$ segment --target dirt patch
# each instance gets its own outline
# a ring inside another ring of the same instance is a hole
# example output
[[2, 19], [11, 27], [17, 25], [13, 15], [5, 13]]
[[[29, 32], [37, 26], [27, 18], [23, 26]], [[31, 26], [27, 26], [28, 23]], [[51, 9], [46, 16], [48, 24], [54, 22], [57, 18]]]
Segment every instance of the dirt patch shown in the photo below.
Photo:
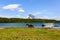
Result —
[[5, 28], [0, 28], [0, 29], [4, 29]]

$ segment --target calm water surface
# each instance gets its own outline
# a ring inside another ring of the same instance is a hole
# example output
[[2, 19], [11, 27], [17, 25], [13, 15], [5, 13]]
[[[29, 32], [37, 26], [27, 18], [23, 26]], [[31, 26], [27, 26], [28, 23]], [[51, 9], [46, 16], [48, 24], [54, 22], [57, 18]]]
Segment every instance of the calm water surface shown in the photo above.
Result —
[[[29, 23], [0, 23], [0, 27], [9, 27], [13, 26], [13, 27], [17, 26], [24, 27], [28, 27], [25, 25]], [[35, 26], [33, 27], [42, 27], [40, 26], [44, 23], [31, 23]], [[60, 23], [54, 23], [54, 27], [60, 27]]]

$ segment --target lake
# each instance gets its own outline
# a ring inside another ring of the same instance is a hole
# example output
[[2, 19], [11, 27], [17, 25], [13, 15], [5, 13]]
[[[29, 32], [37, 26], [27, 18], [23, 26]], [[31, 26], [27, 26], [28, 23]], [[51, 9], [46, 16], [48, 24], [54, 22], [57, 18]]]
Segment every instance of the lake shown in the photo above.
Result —
[[[25, 25], [29, 23], [1, 23], [0, 22], [0, 27], [13, 27], [11, 26], [15, 27], [17, 26], [20, 27], [18, 26], [23, 27], [27, 27], [27, 25]], [[43, 27], [40, 25], [45, 24], [47, 23], [31, 23], [35, 26], [33, 27], [38, 27], [36, 28], [41, 27]], [[54, 27], [60, 27], [60, 23], [53, 23]], [[50, 22], [49, 24], [51, 24]]]

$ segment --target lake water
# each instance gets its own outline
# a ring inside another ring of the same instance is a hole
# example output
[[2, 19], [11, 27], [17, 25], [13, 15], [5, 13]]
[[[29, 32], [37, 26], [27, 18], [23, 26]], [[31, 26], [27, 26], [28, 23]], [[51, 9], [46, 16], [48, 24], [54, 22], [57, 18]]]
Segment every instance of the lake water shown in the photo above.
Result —
[[[15, 27], [17, 26], [20, 27], [18, 26], [23, 27], [28, 27], [25, 25], [29, 23], [0, 23], [0, 27]], [[35, 26], [33, 27], [43, 27], [41, 25], [46, 23], [31, 23]], [[53, 23], [54, 27], [60, 27], [60, 23]], [[51, 24], [51, 23], [50, 22], [50, 24]]]

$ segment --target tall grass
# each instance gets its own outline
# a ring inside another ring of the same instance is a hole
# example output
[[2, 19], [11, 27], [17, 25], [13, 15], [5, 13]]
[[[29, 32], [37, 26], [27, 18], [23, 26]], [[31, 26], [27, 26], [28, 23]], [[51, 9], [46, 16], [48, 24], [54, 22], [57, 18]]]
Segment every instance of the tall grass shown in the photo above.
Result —
[[0, 40], [60, 40], [60, 29], [56, 29], [52, 28], [48, 29], [49, 28], [20, 28], [22, 27], [18, 28], [20, 27], [17, 27], [13, 28], [8, 28], [0, 29]]

